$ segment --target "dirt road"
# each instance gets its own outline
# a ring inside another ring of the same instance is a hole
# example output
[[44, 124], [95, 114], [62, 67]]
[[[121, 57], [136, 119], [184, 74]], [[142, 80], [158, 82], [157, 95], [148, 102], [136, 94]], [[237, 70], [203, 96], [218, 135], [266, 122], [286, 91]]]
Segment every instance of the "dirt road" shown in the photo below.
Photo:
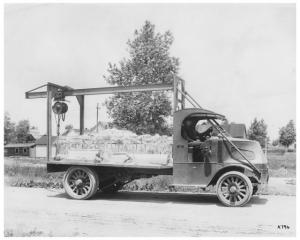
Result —
[[4, 222], [6, 235], [21, 236], [275, 236], [295, 236], [295, 216], [296, 198], [289, 196], [266, 196], [254, 197], [246, 207], [240, 208], [228, 208], [220, 205], [216, 196], [212, 195], [207, 195], [175, 193], [121, 192], [114, 195], [103, 195], [99, 194], [91, 200], [85, 201], [69, 200], [62, 190], [57, 190], [5, 187], [5, 217]]

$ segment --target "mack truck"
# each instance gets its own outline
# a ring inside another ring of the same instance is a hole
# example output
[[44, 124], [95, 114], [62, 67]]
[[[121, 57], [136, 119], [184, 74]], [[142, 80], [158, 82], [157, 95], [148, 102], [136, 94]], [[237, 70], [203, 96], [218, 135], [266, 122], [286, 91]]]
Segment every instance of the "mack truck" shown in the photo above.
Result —
[[[259, 143], [251, 140], [231, 137], [224, 129], [220, 123], [226, 119], [224, 115], [202, 108], [198, 103], [185, 89], [185, 81], [177, 76], [172, 76], [172, 83], [125, 86], [117, 86], [96, 88], [74, 89], [70, 87], [49, 83], [31, 90], [24, 94], [27, 99], [46, 98], [47, 107], [46, 111], [47, 117], [47, 173], [64, 172], [63, 183], [65, 191], [72, 199], [83, 200], [92, 198], [97, 192], [108, 193], [114, 193], [121, 189], [126, 184], [136, 179], [145, 178], [161, 175], [171, 175], [173, 180], [173, 187], [183, 187], [205, 189], [212, 188], [223, 205], [231, 207], [241, 207], [248, 203], [253, 195], [259, 193], [260, 189], [268, 183], [268, 162]], [[173, 95], [173, 128], [172, 163], [164, 165], [146, 165], [142, 162], [134, 165], [108, 163], [93, 161], [80, 161], [73, 159], [58, 158], [52, 155], [52, 119], [53, 113], [63, 118], [68, 108], [64, 98], [71, 97], [76, 97], [79, 104], [80, 134], [84, 134], [84, 100], [86, 95], [111, 94], [118, 94], [145, 91], [171, 91]], [[192, 108], [186, 108], [186, 101], [190, 104]], [[46, 90], [40, 91], [43, 86]]]

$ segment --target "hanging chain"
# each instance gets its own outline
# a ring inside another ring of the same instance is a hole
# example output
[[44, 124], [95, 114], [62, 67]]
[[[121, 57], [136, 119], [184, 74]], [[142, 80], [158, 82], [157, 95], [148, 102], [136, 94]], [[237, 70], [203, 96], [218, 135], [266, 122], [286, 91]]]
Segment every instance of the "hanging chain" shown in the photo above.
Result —
[[54, 114], [57, 127], [57, 136], [60, 136], [60, 121], [62, 118], [63, 122], [65, 117], [64, 115], [63, 119], [61, 115], [63, 114]]

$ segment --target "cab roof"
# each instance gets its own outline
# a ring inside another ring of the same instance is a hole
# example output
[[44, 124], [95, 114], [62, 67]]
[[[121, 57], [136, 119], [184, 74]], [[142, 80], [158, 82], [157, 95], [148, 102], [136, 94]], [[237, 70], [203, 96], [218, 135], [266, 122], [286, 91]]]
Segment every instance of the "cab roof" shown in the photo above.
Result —
[[197, 108], [189, 108], [185, 109], [179, 110], [176, 112], [181, 112], [188, 117], [199, 117], [204, 118], [217, 119], [224, 120], [226, 119], [224, 115], [219, 114], [209, 110]]

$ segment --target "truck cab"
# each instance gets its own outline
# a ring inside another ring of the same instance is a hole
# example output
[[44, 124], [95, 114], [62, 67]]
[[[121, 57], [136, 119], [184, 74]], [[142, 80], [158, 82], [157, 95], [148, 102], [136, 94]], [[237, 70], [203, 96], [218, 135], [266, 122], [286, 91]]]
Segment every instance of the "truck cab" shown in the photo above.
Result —
[[204, 189], [210, 186], [215, 186], [217, 194], [222, 203], [228, 206], [241, 206], [247, 203], [253, 194], [257, 193], [260, 187], [268, 182], [268, 173], [267, 160], [258, 142], [246, 139], [234, 138], [230, 136], [224, 136], [221, 132], [217, 131], [217, 121], [221, 121], [226, 120], [224, 116], [205, 109], [194, 108], [181, 110], [174, 112], [173, 158], [173, 179], [175, 186], [196, 186]]

